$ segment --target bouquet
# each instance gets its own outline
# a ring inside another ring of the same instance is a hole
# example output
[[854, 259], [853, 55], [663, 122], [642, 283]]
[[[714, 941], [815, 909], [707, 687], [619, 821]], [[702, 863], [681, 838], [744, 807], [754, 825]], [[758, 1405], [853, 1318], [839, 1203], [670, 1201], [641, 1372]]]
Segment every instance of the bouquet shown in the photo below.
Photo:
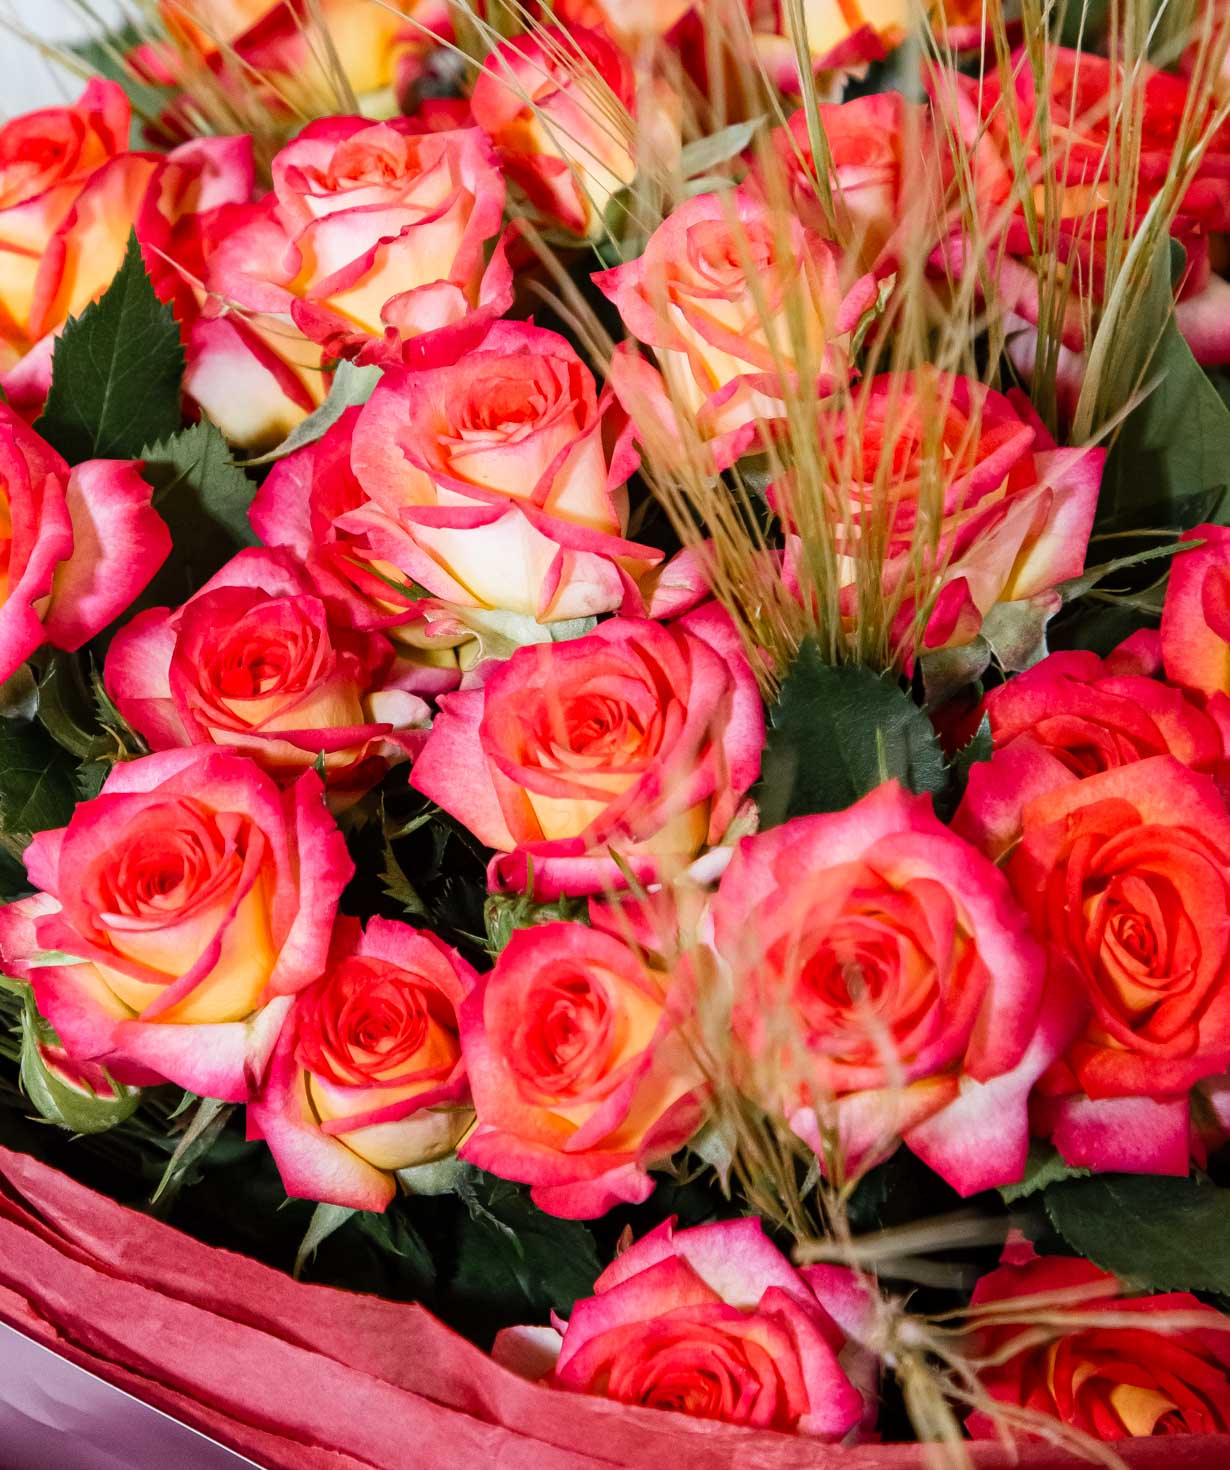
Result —
[[[982, 1464], [984, 1438], [1116, 1466], [1136, 1438], [1230, 1435], [1230, 281], [1230, 23], [1221, 4], [883, 5], [756, 0], [160, 0], [78, 53], [82, 95], [0, 128], [0, 976], [2, 1140], [193, 1237], [153, 1234], [161, 1273], [218, 1245], [313, 1281], [428, 1308], [423, 1344], [467, 1338], [485, 1353], [493, 1398], [707, 1421], [735, 1456], [920, 1440], [946, 1465]], [[84, 1207], [33, 1174], [50, 1216]]]

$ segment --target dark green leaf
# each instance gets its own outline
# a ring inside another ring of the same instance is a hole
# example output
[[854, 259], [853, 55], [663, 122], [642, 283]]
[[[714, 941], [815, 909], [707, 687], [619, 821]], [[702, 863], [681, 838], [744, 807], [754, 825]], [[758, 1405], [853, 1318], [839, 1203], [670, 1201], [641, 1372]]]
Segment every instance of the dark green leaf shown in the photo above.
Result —
[[143, 606], [174, 605], [183, 601], [201, 586], [241, 547], [258, 544], [246, 517], [256, 487], [242, 470], [231, 462], [229, 450], [218, 428], [205, 419], [165, 440], [144, 448], [145, 476], [155, 488], [153, 504], [170, 529], [175, 550], [142, 597]]
[[180, 1190], [190, 1179], [197, 1165], [209, 1152], [222, 1135], [234, 1107], [215, 1098], [201, 1098], [193, 1111], [187, 1127], [179, 1141], [151, 1198], [151, 1206], [163, 1203], [164, 1207], [172, 1202]]
[[777, 703], [770, 711], [770, 728], [764, 752], [758, 798], [763, 826], [768, 827], [800, 815], [845, 809], [886, 779], [895, 778], [912, 792], [942, 791], [946, 778], [943, 754], [928, 718], [891, 677], [880, 677], [863, 667], [827, 665], [812, 642], [804, 643], [783, 684]]
[[417, 1231], [411, 1226], [399, 1201], [394, 1201], [384, 1213], [360, 1212], [356, 1219], [356, 1226], [383, 1252], [395, 1255], [403, 1262], [401, 1273], [416, 1283], [420, 1294], [430, 1291], [435, 1285], [436, 1269], [429, 1250]]
[[357, 1213], [355, 1209], [330, 1203], [317, 1203], [296, 1255], [292, 1273], [295, 1278], [299, 1279], [306, 1265], [310, 1263], [322, 1243]]
[[103, 296], [69, 321], [55, 345], [51, 388], [36, 430], [73, 465], [89, 458], [139, 458], [144, 446], [174, 433], [181, 421], [180, 386], [184, 363], [179, 327], [170, 308], [158, 300], [144, 266], [134, 232], [130, 237], [123, 264]]
[[1151, 1290], [1200, 1290], [1230, 1294], [1230, 1191], [1190, 1180], [1142, 1175], [1104, 1175], [1056, 1183], [1045, 1191], [1044, 1202], [1053, 1226], [1073, 1250], [1105, 1269]]
[[71, 817], [76, 801], [74, 782], [74, 763], [39, 725], [0, 719], [0, 843], [11, 856], [19, 859], [33, 833], [65, 825]]
[[1021, 1181], [1015, 1184], [1000, 1187], [999, 1192], [1005, 1203], [1011, 1204], [1067, 1179], [1087, 1176], [1090, 1170], [1068, 1166], [1053, 1145], [1034, 1139], [1030, 1144], [1025, 1172]]

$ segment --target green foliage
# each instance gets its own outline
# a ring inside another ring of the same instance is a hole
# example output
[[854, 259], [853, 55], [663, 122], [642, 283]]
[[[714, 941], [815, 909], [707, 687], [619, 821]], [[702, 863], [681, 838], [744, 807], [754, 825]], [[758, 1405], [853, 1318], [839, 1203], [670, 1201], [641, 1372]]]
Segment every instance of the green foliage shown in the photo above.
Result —
[[38, 724], [0, 718], [0, 845], [10, 857], [19, 860], [33, 833], [65, 825], [71, 818], [77, 798], [74, 783], [74, 761]]
[[141, 1090], [112, 1083], [109, 1095], [73, 1085], [49, 1065], [42, 1048], [59, 1044], [54, 1031], [39, 1014], [30, 988], [26, 987], [24, 993], [20, 1071], [21, 1086], [30, 1102], [42, 1118], [79, 1135], [103, 1132], [126, 1120], [136, 1110], [141, 1098]]
[[346, 359], [338, 364], [328, 396], [322, 404], [298, 424], [282, 442], [265, 454], [244, 461], [245, 465], [255, 466], [274, 462], [301, 448], [316, 442], [337, 422], [349, 407], [363, 404], [368, 400], [381, 378], [381, 368], [374, 366], [359, 367]]
[[764, 828], [798, 816], [844, 809], [884, 781], [895, 777], [910, 791], [938, 793], [948, 780], [943, 755], [930, 721], [895, 681], [856, 666], [833, 666], [825, 662], [812, 642], [804, 643], [783, 684], [778, 701], [770, 711], [770, 728], [762, 759], [762, 778], [757, 794]]
[[1001, 1187], [999, 1192], [1005, 1203], [1013, 1204], [1066, 1179], [1088, 1176], [1090, 1170], [1068, 1166], [1054, 1146], [1039, 1140], [1033, 1140], [1030, 1144], [1024, 1177], [1018, 1183]]
[[1052, 1184], [1044, 1193], [1045, 1208], [1056, 1231], [1075, 1252], [1137, 1285], [1156, 1291], [1181, 1290], [1210, 1291], [1230, 1296], [1230, 1191], [1187, 1179], [1141, 1175], [1100, 1175]]
[[146, 271], [134, 232], [119, 270], [101, 299], [87, 306], [79, 318], [70, 318], [55, 346], [51, 388], [36, 430], [73, 465], [89, 458], [139, 459], [145, 446], [174, 433], [182, 420], [180, 387], [184, 364], [179, 327], [169, 306], [159, 301]]
[[527, 895], [495, 892], [485, 899], [483, 912], [488, 952], [494, 955], [500, 953], [516, 930], [559, 921], [578, 923], [588, 923], [588, 903], [587, 899], [564, 896], [549, 903], [536, 903]]

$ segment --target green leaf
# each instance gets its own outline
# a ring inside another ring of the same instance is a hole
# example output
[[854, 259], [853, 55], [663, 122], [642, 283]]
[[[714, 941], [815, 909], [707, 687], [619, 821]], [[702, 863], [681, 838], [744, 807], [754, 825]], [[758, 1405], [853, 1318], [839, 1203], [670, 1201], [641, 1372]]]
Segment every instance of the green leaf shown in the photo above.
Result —
[[89, 458], [140, 458], [145, 445], [174, 433], [182, 418], [180, 390], [184, 359], [179, 327], [169, 306], [159, 301], [143, 264], [134, 231], [130, 236], [124, 261], [106, 292], [77, 318], [70, 318], [54, 347], [52, 381], [44, 412], [34, 427], [73, 465]]
[[393, 851], [391, 843], [386, 835], [383, 850], [383, 864], [380, 874], [381, 885], [384, 892], [402, 907], [408, 917], [422, 919], [430, 918], [428, 908], [405, 873]]
[[296, 426], [281, 443], [265, 454], [244, 460], [246, 466], [257, 466], [274, 462], [307, 445], [317, 442], [340, 418], [348, 407], [365, 404], [381, 379], [382, 371], [378, 366], [357, 366], [348, 360], [343, 360], [337, 366], [329, 392], [323, 403]]
[[487, 951], [493, 955], [500, 953], [507, 944], [515, 930], [558, 921], [588, 924], [588, 899], [565, 896], [547, 903], [536, 903], [525, 894], [493, 893], [485, 899], [483, 912]]
[[928, 718], [891, 677], [881, 677], [862, 667], [828, 665], [810, 640], [801, 647], [770, 713], [770, 727], [762, 758], [762, 776], [757, 795], [763, 826], [768, 827], [805, 814], [843, 810], [885, 780], [896, 777], [910, 791], [937, 793], [947, 781], [943, 753]]
[[452, 1283], [454, 1295], [493, 1316], [514, 1315], [527, 1310], [541, 1317], [550, 1309], [566, 1314], [577, 1299], [589, 1295], [600, 1268], [593, 1236], [583, 1224], [550, 1216], [537, 1208], [522, 1188], [474, 1169], [459, 1182], [459, 1193], [469, 1209], [461, 1221], [458, 1269]]
[[75, 1085], [48, 1063], [43, 1047], [58, 1046], [58, 1040], [53, 1029], [40, 1016], [31, 990], [26, 986], [22, 1015], [22, 1035], [20, 1065], [21, 1088], [41, 1117], [78, 1135], [94, 1134], [108, 1130], [132, 1116], [141, 1099], [141, 1090], [111, 1082], [109, 1096], [88, 1087]]
[[762, 115], [749, 120], [732, 124], [712, 134], [688, 144], [681, 150], [679, 163], [682, 177], [687, 180], [708, 173], [714, 168], [736, 157], [747, 148], [764, 119]]
[[1230, 1294], [1230, 1191], [1190, 1180], [1142, 1175], [1102, 1175], [1054, 1184], [1045, 1191], [1044, 1200], [1052, 1225], [1072, 1249], [1104, 1269], [1151, 1290], [1199, 1290]]
[[233, 1106], [213, 1098], [200, 1098], [187, 1126], [177, 1145], [150, 1200], [151, 1207], [161, 1202], [169, 1206], [188, 1179], [195, 1165], [205, 1157], [220, 1137], [234, 1110]]
[[355, 1209], [328, 1203], [317, 1203], [295, 1258], [292, 1274], [296, 1280], [300, 1277], [304, 1268], [313, 1258], [321, 1243], [336, 1231], [357, 1213]]
[[39, 725], [0, 719], [0, 844], [13, 858], [19, 858], [34, 833], [67, 825], [76, 803], [73, 760]]
[[225, 441], [217, 427], [205, 419], [166, 439], [143, 448], [145, 478], [154, 486], [153, 504], [170, 529], [174, 551], [140, 600], [143, 606], [174, 605], [185, 600], [202, 585], [240, 548], [258, 544], [246, 517], [256, 486], [232, 461]]
[[394, 1201], [384, 1213], [363, 1212], [357, 1215], [356, 1225], [382, 1252], [398, 1256], [405, 1264], [404, 1271], [416, 1285], [420, 1296], [435, 1286], [436, 1270], [430, 1251], [417, 1231], [411, 1226], [398, 1202]]
[[1024, 1176], [1018, 1183], [1000, 1187], [999, 1192], [1005, 1203], [1011, 1204], [1067, 1179], [1085, 1177], [1090, 1173], [1089, 1169], [1068, 1166], [1053, 1145], [1034, 1139], [1030, 1144]]

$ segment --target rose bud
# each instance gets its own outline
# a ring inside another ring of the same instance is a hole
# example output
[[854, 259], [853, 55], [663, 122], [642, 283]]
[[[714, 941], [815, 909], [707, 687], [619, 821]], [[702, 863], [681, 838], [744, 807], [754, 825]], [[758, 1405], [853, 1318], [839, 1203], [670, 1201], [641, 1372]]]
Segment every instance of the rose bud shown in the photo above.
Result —
[[[1188, 1292], [1126, 1297], [1118, 1280], [1085, 1259], [1057, 1256], [1037, 1257], [1029, 1244], [1006, 1247], [1002, 1265], [979, 1280], [971, 1296], [974, 1309], [996, 1309], [996, 1321], [978, 1332], [975, 1351], [980, 1387], [992, 1400], [1061, 1422], [1100, 1442], [1165, 1435], [1222, 1435], [1230, 1433], [1230, 1319]], [[1004, 1430], [990, 1407], [970, 1414], [965, 1426], [973, 1439], [1000, 1438]], [[1035, 1429], [1039, 1437], [1048, 1437], [1044, 1421]], [[1019, 1305], [1020, 1319], [1011, 1321], [1012, 1306]], [[1103, 1313], [1110, 1319], [1104, 1328], [1096, 1324]], [[1033, 1318], [1044, 1319], [1044, 1333]]]
[[461, 1008], [461, 1042], [479, 1123], [459, 1151], [460, 1157], [497, 1176], [530, 1184], [532, 1200], [547, 1213], [576, 1220], [597, 1217], [620, 1202], [643, 1202], [655, 1188], [648, 1169], [682, 1147], [704, 1122], [703, 1083], [691, 1046], [680, 1027], [687, 1014], [679, 983], [626, 941], [579, 923], [558, 922], [517, 930]]
[[874, 1318], [874, 1299], [853, 1272], [828, 1265], [796, 1270], [765, 1236], [759, 1219], [745, 1217], [679, 1231], [669, 1219], [620, 1254], [595, 1282], [593, 1295], [577, 1302], [566, 1324], [505, 1329], [497, 1335], [492, 1355], [507, 1368], [558, 1389], [755, 1428], [809, 1436], [828, 1442], [853, 1442], [874, 1425], [878, 1364], [856, 1337], [867, 1332]]
[[1035, 933], [1046, 945], [1055, 981], [1082, 1006], [1083, 1022], [1060, 1060], [1040, 1079], [1032, 1110], [1034, 1131], [1049, 1135], [1069, 1165], [1096, 1170], [1187, 1175], [1191, 1140], [1190, 1088], [1230, 1067], [1230, 814], [1212, 778], [1192, 771], [1165, 754], [1078, 779], [1053, 753], [1020, 739], [974, 769], [955, 826], [1002, 864]]
[[[248, 760], [221, 750], [187, 748], [115, 765], [97, 798], [79, 804], [66, 828], [37, 833], [24, 854], [30, 881], [40, 892], [0, 909], [0, 959], [5, 973], [29, 979], [40, 1011], [74, 1062], [102, 1064], [117, 1082], [139, 1086], [169, 1081], [203, 1096], [236, 1102], [248, 1099], [259, 1085], [293, 994], [314, 979], [324, 966], [339, 895], [354, 871], [341, 835], [325, 807], [321, 781], [310, 771], [285, 792]], [[74, 957], [61, 963], [39, 963], [44, 950]]]
[[290, 782], [319, 760], [333, 802], [357, 797], [380, 781], [393, 763], [406, 760], [422, 741], [431, 713], [422, 699], [400, 687], [393, 645], [378, 634], [355, 632], [335, 622], [306, 574], [286, 552], [254, 548], [241, 551], [179, 609], [155, 608], [138, 614], [113, 638], [104, 668], [107, 691], [126, 721], [156, 750], [207, 744], [226, 745], [249, 755], [280, 782]]
[[411, 784], [459, 820], [496, 854], [490, 869], [491, 886], [519, 890], [531, 885], [538, 900], [621, 888], [629, 869], [643, 884], [690, 862], [707, 845], [719, 842], [759, 772], [764, 726], [761, 698], [735, 628], [725, 613], [709, 603], [665, 626], [650, 620], [616, 618], [600, 624], [590, 636], [521, 648], [478, 687], [442, 696], [433, 729], [411, 772]]
[[[91, 80], [76, 104], [19, 115], [0, 128], [0, 245], [6, 266], [0, 285], [0, 369], [9, 401], [39, 403], [49, 380], [53, 335], [107, 288], [120, 265], [147, 189], [161, 165], [156, 154], [129, 152], [130, 104], [116, 82]], [[15, 372], [18, 362], [37, 347], [32, 359]]]
[[165, 523], [152, 507], [152, 490], [133, 461], [87, 460], [72, 468], [6, 404], [0, 404], [0, 544], [6, 573], [0, 611], [0, 681], [9, 678], [44, 642], [72, 652], [114, 620], [147, 585], [171, 551], [171, 539]]
[[420, 365], [457, 360], [477, 345], [493, 321], [511, 306], [513, 279], [501, 245], [485, 267], [484, 248], [501, 231], [505, 188], [485, 135], [474, 127], [419, 133], [407, 119], [373, 124], [359, 117], [329, 117], [310, 124], [272, 160], [273, 190], [261, 203], [255, 218], [221, 241], [210, 262], [208, 286], [237, 305], [260, 313], [285, 316], [330, 355]]
[[[640, 258], [592, 277], [602, 292], [615, 304], [630, 335], [654, 348], [661, 374], [626, 349], [617, 352], [611, 366], [610, 382], [643, 438], [655, 420], [669, 433], [676, 415], [694, 420], [698, 432], [711, 446], [718, 468], [726, 467], [752, 446], [760, 423], [784, 416], [782, 373], [797, 387], [799, 333], [805, 334], [821, 393], [849, 377], [848, 336], [877, 298], [876, 281], [867, 274], [846, 290], [840, 284], [838, 259], [833, 246], [794, 218], [775, 219], [764, 201], [744, 188], [729, 194], [702, 194], [677, 207], [650, 238]], [[785, 231], [791, 250], [783, 256], [779, 239]]]
[[635, 581], [661, 560], [661, 552], [626, 541], [627, 495], [612, 483], [602, 433], [610, 399], [598, 400], [592, 375], [563, 337], [525, 323], [499, 323], [479, 348], [453, 367], [387, 372], [354, 424], [351, 464], [368, 502], [340, 518], [341, 529], [362, 535], [380, 558], [454, 608], [513, 613], [540, 625], [641, 604]]
[[878, 788], [846, 811], [799, 818], [740, 841], [712, 905], [714, 950], [733, 975], [737, 1070], [754, 1099], [785, 1112], [831, 1173], [854, 1177], [904, 1143], [963, 1196], [1020, 1180], [1030, 1142], [1026, 1101], [1036, 1078], [1059, 1053], [1071, 1029], [1069, 1015], [1046, 994], [1043, 956], [997, 867], [934, 818], [927, 798], [907, 796], [894, 781]]
[[267, 1140], [289, 1194], [355, 1209], [383, 1210], [396, 1193], [394, 1173], [450, 1155], [474, 1119], [458, 1033], [457, 1009], [479, 980], [468, 963], [431, 933], [374, 917], [362, 932], [356, 920], [340, 919], [325, 974], [298, 995], [280, 1038], [263, 1091], [248, 1109], [249, 1135]]

